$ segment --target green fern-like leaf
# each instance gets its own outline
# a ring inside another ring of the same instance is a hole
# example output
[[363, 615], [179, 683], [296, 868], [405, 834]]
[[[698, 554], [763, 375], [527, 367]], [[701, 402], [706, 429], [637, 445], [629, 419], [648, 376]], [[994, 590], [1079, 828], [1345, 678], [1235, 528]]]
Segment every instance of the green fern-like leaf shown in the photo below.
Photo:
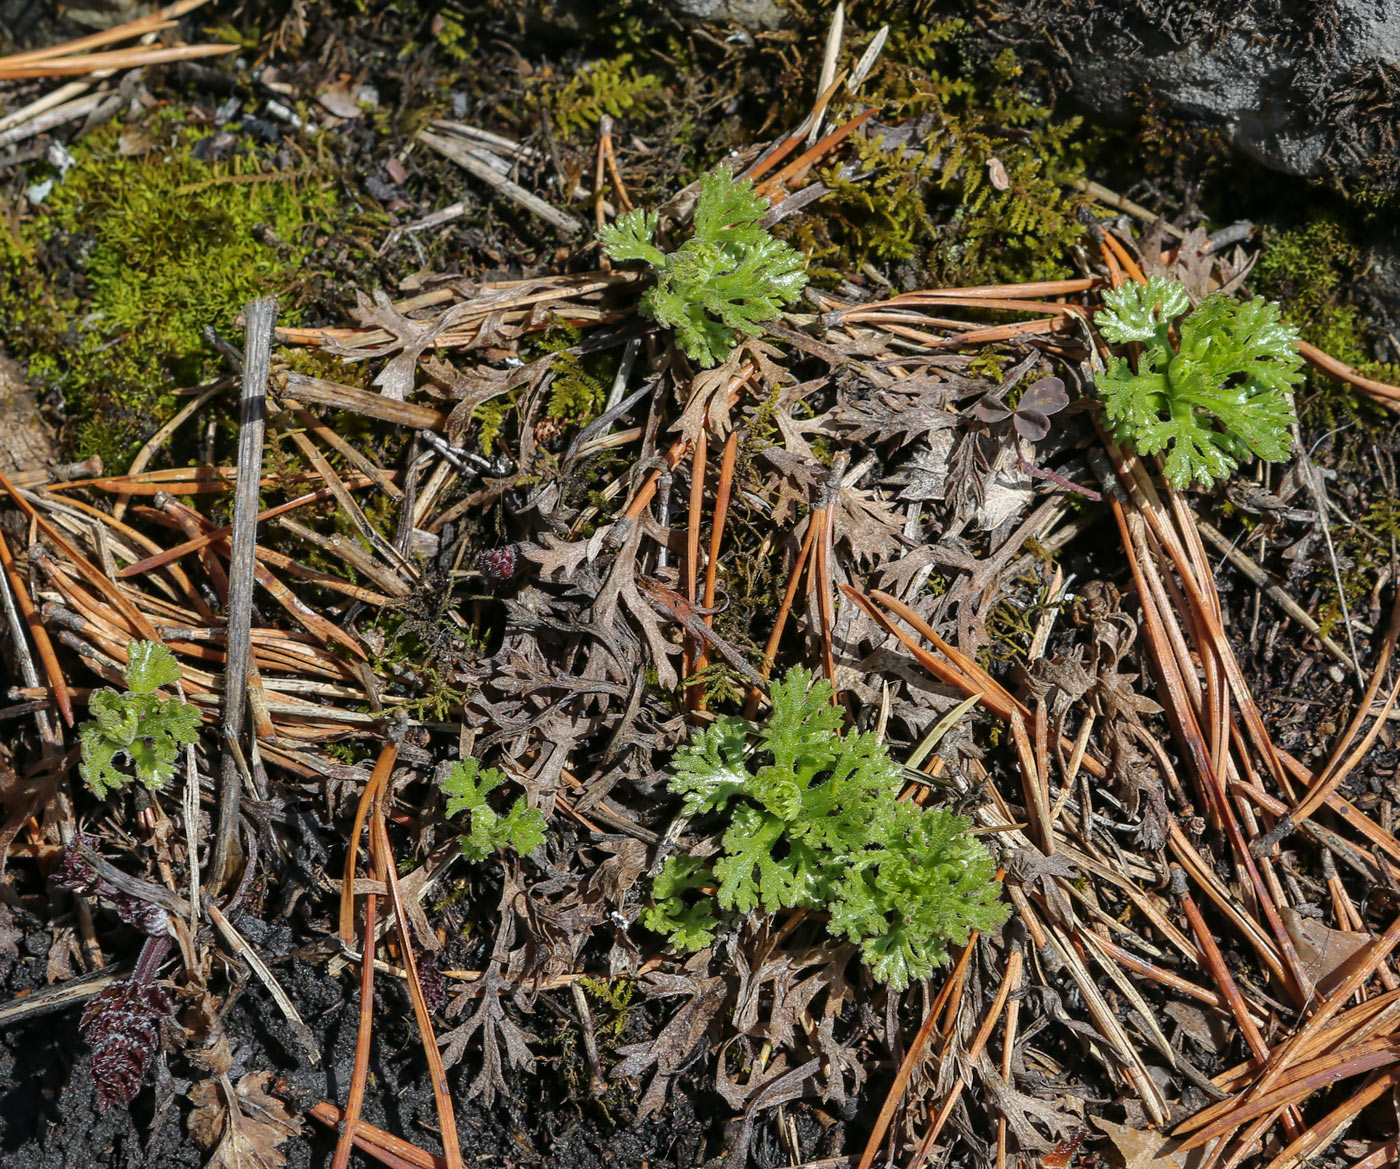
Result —
[[[673, 760], [672, 790], [684, 796], [686, 814], [720, 813], [726, 818], [718, 855], [708, 868], [696, 857], [672, 858], [653, 884], [653, 903], [642, 921], [687, 950], [709, 944], [718, 925], [715, 908], [740, 913], [802, 907], [829, 912], [831, 932], [857, 943], [876, 977], [900, 989], [947, 960], [947, 945], [964, 943], [972, 930], [990, 929], [1006, 917], [990, 856], [961, 818], [899, 802], [900, 770], [873, 734], [839, 734], [840, 719], [829, 684], [798, 668], [772, 687], [772, 717], [761, 727], [737, 718], [722, 718], [700, 733]], [[707, 883], [716, 886], [712, 900], [702, 892]]]
[[807, 279], [801, 254], [759, 226], [769, 207], [748, 181], [737, 181], [727, 163], [703, 177], [695, 211], [695, 234], [673, 253], [664, 253], [654, 245], [657, 215], [637, 209], [600, 231], [599, 238], [613, 260], [645, 262], [657, 272], [656, 284], [642, 295], [641, 312], [675, 331], [677, 344], [691, 358], [708, 369], [724, 361], [741, 337], [755, 336], [803, 291]]
[[505, 816], [499, 815], [487, 801], [487, 796], [507, 779], [497, 768], [482, 769], [477, 759], [469, 758], [455, 763], [440, 783], [447, 797], [446, 814], [451, 817], [465, 811], [470, 817], [468, 829], [461, 839], [461, 851], [469, 860], [480, 861], [503, 849], [512, 849], [523, 855], [532, 852], [542, 844], [545, 837], [545, 822], [539, 810], [530, 808], [524, 796], [518, 797]]
[[669, 857], [652, 885], [652, 904], [642, 912], [641, 921], [646, 928], [667, 935], [678, 948], [693, 951], [701, 949], [713, 941], [718, 923], [708, 898], [691, 896], [709, 883], [710, 877], [698, 857]]
[[608, 388], [588, 371], [578, 357], [566, 351], [555, 356], [552, 367], [553, 378], [545, 411], [546, 417], [562, 420], [577, 425], [586, 425], [600, 412], [607, 399]]
[[[160, 788], [173, 777], [180, 749], [197, 741], [201, 717], [198, 708], [176, 699], [163, 699], [154, 691], [179, 680], [181, 672], [178, 662], [166, 645], [136, 640], [128, 645], [128, 664], [124, 675], [130, 689], [125, 693], [106, 687], [93, 691], [88, 702], [92, 720], [79, 727], [81, 751], [79, 774], [95, 794], [102, 798], [136, 778], [149, 789]], [[123, 759], [131, 762], [133, 774], [125, 773], [119, 765]]]
[[630, 67], [633, 57], [627, 52], [611, 60], [595, 61], [582, 68], [551, 97], [545, 98], [557, 131], [563, 137], [591, 130], [605, 114], [619, 118], [630, 110], [642, 108], [659, 92], [658, 78], [651, 74], [639, 74]]
[[[1146, 284], [1131, 283], [1107, 292], [1095, 323], [1108, 341], [1142, 345], [1136, 371], [1124, 357], [1113, 357], [1096, 381], [1106, 420], [1116, 439], [1145, 455], [1165, 452], [1164, 475], [1178, 490], [1196, 482], [1207, 486], [1229, 476], [1240, 463], [1252, 457], [1275, 461], [1288, 457], [1294, 413], [1289, 390], [1302, 379], [1297, 330], [1283, 322], [1277, 305], [1259, 298], [1241, 304], [1215, 293], [1188, 315], [1189, 300], [1182, 286], [1157, 275]], [[1179, 320], [1179, 341], [1173, 338], [1172, 325]]]

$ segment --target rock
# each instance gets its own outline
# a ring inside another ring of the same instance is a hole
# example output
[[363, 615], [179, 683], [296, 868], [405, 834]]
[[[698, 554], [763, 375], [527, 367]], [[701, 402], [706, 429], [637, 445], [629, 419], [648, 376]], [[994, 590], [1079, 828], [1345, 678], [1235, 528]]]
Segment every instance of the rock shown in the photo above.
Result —
[[[714, 24], [735, 24], [751, 30], [768, 30], [780, 27], [787, 17], [775, 0], [660, 0], [659, 7], [682, 19], [699, 20]], [[596, 27], [599, 19], [606, 19], [606, 7], [586, 0], [532, 0], [521, 6], [528, 26], [535, 33], [566, 38], [577, 36]]]
[[998, 12], [1020, 29], [1018, 52], [1048, 53], [1058, 72], [1069, 80], [1073, 98], [1104, 120], [1128, 120], [1134, 113], [1132, 95], [1145, 89], [1174, 108], [1220, 130], [1235, 148], [1273, 169], [1296, 176], [1351, 176], [1393, 189], [1400, 179], [1400, 6], [1368, 0], [1293, 0], [1257, 7], [1248, 2], [1195, 4], [1172, 0], [1145, 0], [1133, 5], [1102, 3], [1045, 5], [1033, 1], [998, 5]]

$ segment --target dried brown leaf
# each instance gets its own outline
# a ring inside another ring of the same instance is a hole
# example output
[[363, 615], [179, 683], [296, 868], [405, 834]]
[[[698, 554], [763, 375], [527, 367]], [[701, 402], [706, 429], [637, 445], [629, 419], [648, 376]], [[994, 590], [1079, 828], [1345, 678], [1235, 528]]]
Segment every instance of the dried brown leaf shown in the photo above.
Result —
[[902, 552], [907, 545], [902, 533], [906, 516], [875, 491], [853, 488], [842, 488], [838, 493], [834, 527], [837, 541], [847, 544], [859, 564], [866, 565], [888, 560]]
[[189, 1096], [195, 1107], [188, 1120], [189, 1133], [202, 1148], [215, 1150], [205, 1169], [281, 1169], [286, 1157], [277, 1147], [301, 1131], [301, 1119], [290, 1112], [283, 1101], [267, 1093], [271, 1072], [250, 1072], [240, 1078], [235, 1093], [225, 1077], [221, 1076], [200, 1082], [191, 1089]]
[[1120, 1160], [1121, 1169], [1194, 1169], [1206, 1160], [1208, 1150], [1215, 1142], [1185, 1153], [1176, 1152], [1181, 1142], [1167, 1137], [1159, 1132], [1138, 1130], [1122, 1126], [1099, 1117], [1091, 1117], [1092, 1122], [1110, 1139]]
[[1305, 916], [1292, 907], [1280, 906], [1279, 912], [1286, 930], [1294, 942], [1304, 969], [1321, 995], [1328, 995], [1344, 980], [1360, 955], [1368, 951], [1375, 939], [1367, 933], [1333, 929], [1315, 918]]
[[716, 437], [724, 437], [732, 427], [729, 416], [728, 387], [747, 355], [744, 346], [739, 346], [725, 361], [715, 368], [698, 372], [691, 382], [690, 394], [684, 411], [672, 428], [680, 433], [693, 445], [697, 442], [701, 431], [707, 428]]
[[543, 546], [533, 545], [521, 549], [525, 558], [538, 566], [540, 579], [550, 581], [571, 581], [581, 565], [597, 559], [612, 529], [604, 527], [587, 540], [571, 542], [548, 533], [542, 533], [540, 537], [544, 542]]
[[633, 1078], [654, 1067], [655, 1073], [637, 1109], [638, 1122], [663, 1106], [670, 1079], [687, 1064], [724, 1006], [728, 995], [724, 978], [654, 972], [643, 979], [643, 986], [653, 995], [689, 994], [688, 1001], [665, 1026], [655, 1040], [628, 1045], [618, 1049], [622, 1058], [612, 1071], [613, 1079]]
[[377, 328], [389, 333], [394, 340], [381, 345], [362, 347], [348, 347], [335, 344], [324, 346], [328, 351], [353, 361], [395, 355], [373, 380], [385, 397], [403, 402], [414, 388], [418, 361], [423, 352], [433, 345], [438, 336], [462, 316], [465, 305], [454, 305], [437, 317], [426, 321], [408, 318], [394, 308], [392, 301], [382, 290], [375, 290], [372, 299], [357, 291], [357, 307], [351, 313], [364, 328]]
[[959, 378], [952, 382], [928, 373], [912, 376], [885, 390], [878, 391], [869, 397], [840, 404], [832, 412], [833, 421], [851, 438], [883, 440], [896, 437], [902, 445], [933, 432], [958, 426], [962, 416], [949, 408], [953, 398], [969, 386], [978, 390], [987, 390], [993, 387]]

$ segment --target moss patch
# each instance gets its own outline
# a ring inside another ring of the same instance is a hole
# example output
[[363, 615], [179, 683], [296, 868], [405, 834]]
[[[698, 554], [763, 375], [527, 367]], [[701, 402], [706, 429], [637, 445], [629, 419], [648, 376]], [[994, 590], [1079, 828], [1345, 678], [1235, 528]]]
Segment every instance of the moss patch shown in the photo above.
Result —
[[815, 215], [801, 217], [791, 235], [810, 255], [812, 277], [836, 282], [869, 263], [891, 265], [897, 283], [956, 285], [1063, 277], [1069, 269], [1068, 249], [1082, 235], [1073, 184], [1084, 175], [1084, 147], [1077, 118], [1055, 119], [1037, 97], [1010, 49], [982, 62], [971, 59], [971, 27], [957, 19], [930, 24], [895, 25], [878, 67], [855, 100], [833, 110], [833, 122], [875, 104], [882, 122], [898, 122], [895, 128], [856, 142], [857, 167], [845, 162], [825, 169], [820, 177], [832, 190]]
[[77, 451], [101, 456], [111, 470], [125, 467], [143, 439], [170, 413], [175, 389], [222, 370], [223, 364], [200, 336], [207, 325], [232, 333], [237, 312], [254, 296], [274, 291], [284, 296], [283, 322], [297, 319], [287, 291], [304, 278], [317, 227], [337, 214], [338, 193], [324, 169], [310, 163], [271, 171], [253, 144], [236, 136], [225, 161], [205, 162], [196, 149], [208, 133], [166, 116], [141, 129], [111, 123], [98, 129], [73, 148], [75, 164], [33, 213], [12, 217], [0, 237], [0, 325], [14, 354], [27, 362], [30, 375], [65, 410]]

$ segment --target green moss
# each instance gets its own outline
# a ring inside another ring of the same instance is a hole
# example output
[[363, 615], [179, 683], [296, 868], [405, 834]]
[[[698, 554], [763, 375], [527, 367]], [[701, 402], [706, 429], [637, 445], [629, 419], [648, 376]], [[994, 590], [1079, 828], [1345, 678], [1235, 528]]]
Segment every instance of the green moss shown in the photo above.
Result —
[[[338, 193], [316, 168], [270, 173], [263, 171], [254, 152], [241, 150], [228, 162], [205, 164], [191, 149], [204, 132], [163, 115], [139, 131], [113, 123], [98, 129], [74, 147], [75, 166], [29, 219], [10, 223], [0, 242], [0, 330], [37, 383], [63, 399], [78, 453], [100, 455], [111, 469], [120, 469], [173, 407], [175, 389], [224, 370], [224, 363], [201, 338], [206, 325], [236, 335], [235, 318], [247, 300], [303, 280], [317, 224], [337, 218]], [[282, 322], [297, 320], [296, 305], [283, 303]], [[144, 147], [137, 153], [124, 153], [138, 136]]]
[[1082, 200], [1071, 189], [1084, 172], [1078, 119], [1054, 120], [1024, 82], [1019, 64], [1009, 50], [980, 65], [970, 64], [965, 51], [969, 30], [964, 21], [952, 20], [894, 29], [879, 66], [860, 94], [860, 101], [833, 109], [833, 123], [876, 104], [883, 122], [898, 124], [896, 130], [854, 139], [855, 174], [846, 159], [823, 170], [820, 177], [833, 191], [812, 215], [800, 217], [787, 233], [810, 254], [813, 279], [840, 280], [869, 262], [900, 265], [910, 280], [949, 284], [1035, 280], [1064, 275], [1069, 266], [1068, 249], [1083, 233], [1075, 214]]
[[541, 82], [528, 99], [533, 107], [548, 111], [556, 131], [564, 139], [591, 132], [605, 114], [616, 118], [646, 107], [659, 93], [658, 77], [650, 73], [640, 74], [631, 66], [633, 53], [624, 52], [611, 59], [596, 60], [583, 65], [563, 82], [548, 79]]
[[[1285, 319], [1298, 326], [1303, 339], [1372, 379], [1393, 383], [1400, 379], [1400, 367], [1375, 361], [1369, 346], [1369, 329], [1364, 313], [1345, 300], [1346, 290], [1360, 277], [1365, 261], [1363, 252], [1337, 217], [1319, 212], [1295, 229], [1265, 232], [1264, 249], [1252, 272], [1253, 289], [1282, 304]], [[1348, 419], [1359, 420], [1358, 411], [1366, 409], [1359, 395], [1314, 372], [1310, 372], [1311, 408], [1330, 429]]]
[[598, 1020], [599, 1030], [616, 1039], [621, 1036], [627, 1025], [629, 1009], [636, 983], [629, 979], [619, 979], [615, 984], [584, 977], [579, 980], [584, 990], [607, 1009], [610, 1018]]
[[[609, 389], [581, 359], [569, 352], [561, 352], [555, 358], [553, 364], [553, 377], [545, 410], [546, 417], [583, 427], [600, 413], [607, 399]], [[599, 365], [616, 364], [605, 354], [598, 354], [589, 364]]]

